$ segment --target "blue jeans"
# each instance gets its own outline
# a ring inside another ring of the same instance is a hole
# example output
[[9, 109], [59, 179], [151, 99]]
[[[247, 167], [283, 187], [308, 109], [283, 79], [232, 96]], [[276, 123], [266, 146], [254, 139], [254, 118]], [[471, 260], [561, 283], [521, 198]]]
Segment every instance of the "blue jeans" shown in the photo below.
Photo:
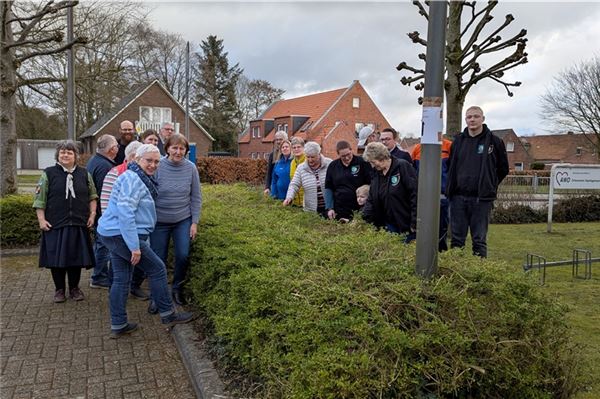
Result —
[[386, 224], [385, 229], [386, 231], [397, 234], [406, 234], [405, 239], [404, 237], [403, 242], [404, 244], [408, 244], [410, 243], [416, 239], [416, 232], [402, 232], [397, 226], [390, 224]]
[[102, 243], [96, 230], [95, 234], [94, 251], [95, 261], [95, 265], [91, 275], [91, 283], [95, 284], [106, 285], [110, 285], [109, 266], [110, 256], [109, 249]]
[[[130, 286], [133, 267], [130, 262], [131, 258], [131, 252], [122, 237], [119, 235], [110, 237], [106, 236], [100, 236], [102, 241], [110, 251], [113, 271], [113, 281], [109, 293], [109, 306], [111, 317], [111, 329], [116, 330], [126, 327], [128, 323], [126, 307]], [[169, 291], [165, 266], [159, 257], [153, 252], [148, 243], [146, 235], [140, 235], [139, 239], [141, 254], [140, 262], [135, 267], [143, 270], [149, 279], [151, 294], [158, 308], [161, 318], [171, 315], [175, 310]]]
[[439, 235], [439, 243], [438, 248], [439, 252], [448, 251], [447, 239], [447, 235], [449, 219], [449, 203], [448, 199], [444, 198], [440, 202], [440, 212]]
[[166, 265], [167, 261], [169, 243], [171, 238], [173, 239], [175, 255], [175, 264], [172, 285], [172, 291], [178, 291], [181, 289], [187, 273], [190, 244], [190, 237], [191, 217], [175, 223], [157, 223], [154, 230], [150, 236], [150, 240], [151, 246], [154, 251], [162, 260]]
[[468, 230], [470, 230], [472, 241], [472, 248], [473, 254], [482, 257], [487, 257], [487, 245], [486, 240], [490, 214], [493, 201], [481, 201], [475, 197], [457, 196], [450, 198], [450, 213], [452, 237], [451, 244], [452, 248], [458, 247], [462, 248], [465, 246], [465, 242]]

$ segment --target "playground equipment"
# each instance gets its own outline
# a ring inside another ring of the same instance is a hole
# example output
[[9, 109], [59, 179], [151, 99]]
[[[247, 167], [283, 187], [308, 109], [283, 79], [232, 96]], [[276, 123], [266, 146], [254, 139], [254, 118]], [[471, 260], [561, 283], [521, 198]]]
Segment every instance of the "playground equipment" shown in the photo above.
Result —
[[[539, 279], [540, 285], [545, 285], [546, 269], [549, 267], [572, 265], [572, 277], [579, 279], [591, 279], [592, 275], [592, 262], [600, 262], [600, 258], [592, 258], [591, 251], [584, 249], [573, 249], [571, 260], [547, 262], [546, 258], [540, 255], [528, 253], [526, 257], [526, 262], [523, 266], [525, 272], [529, 272], [533, 269], [537, 269], [539, 274]], [[580, 274], [580, 266], [584, 267], [583, 274]]]

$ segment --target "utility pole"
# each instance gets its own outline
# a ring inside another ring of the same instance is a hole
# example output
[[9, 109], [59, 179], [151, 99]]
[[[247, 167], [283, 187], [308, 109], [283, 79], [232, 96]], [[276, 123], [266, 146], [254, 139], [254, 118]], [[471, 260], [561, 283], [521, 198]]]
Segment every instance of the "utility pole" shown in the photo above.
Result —
[[[67, 71], [67, 139], [71, 140], [75, 140], [74, 108], [74, 92], [75, 88], [74, 71], [74, 46], [71, 46], [67, 51], [68, 60]], [[73, 7], [67, 7], [67, 43], [73, 43]]]
[[437, 272], [438, 264], [438, 256], [441, 178], [441, 148], [443, 125], [443, 107], [445, 51], [445, 38], [447, 23], [447, 1], [432, 0], [430, 4], [429, 11], [425, 77], [422, 119], [421, 156], [419, 167], [418, 190], [417, 225], [416, 262], [416, 273], [427, 279]]

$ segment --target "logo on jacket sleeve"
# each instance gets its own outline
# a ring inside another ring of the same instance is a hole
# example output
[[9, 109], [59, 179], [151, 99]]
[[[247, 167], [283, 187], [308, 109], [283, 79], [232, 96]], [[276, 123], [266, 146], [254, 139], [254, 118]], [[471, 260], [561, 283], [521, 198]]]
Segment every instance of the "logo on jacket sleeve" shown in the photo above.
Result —
[[393, 186], [397, 186], [400, 181], [400, 176], [398, 173], [397, 175], [393, 175], [391, 178], [391, 185]]

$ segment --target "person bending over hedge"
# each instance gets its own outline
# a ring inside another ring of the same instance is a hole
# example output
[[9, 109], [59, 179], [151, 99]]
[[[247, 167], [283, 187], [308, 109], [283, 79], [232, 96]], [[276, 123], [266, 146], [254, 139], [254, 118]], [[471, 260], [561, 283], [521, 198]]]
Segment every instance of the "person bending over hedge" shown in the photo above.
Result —
[[411, 242], [416, 236], [417, 198], [417, 176], [412, 164], [404, 160], [391, 156], [389, 150], [381, 143], [369, 143], [366, 148], [363, 156], [377, 172], [372, 179], [368, 198], [362, 212], [363, 218], [367, 221], [394, 233], [406, 234], [405, 243]]
[[290, 205], [300, 188], [304, 188], [304, 210], [316, 212], [327, 219], [327, 212], [325, 204], [325, 184], [327, 169], [332, 159], [322, 156], [321, 153], [321, 148], [319, 144], [315, 142], [308, 142], [305, 146], [305, 153], [306, 161], [298, 167], [290, 183], [283, 205], [285, 206]]
[[56, 165], [45, 169], [37, 185], [33, 206], [36, 210], [39, 226], [42, 231], [40, 245], [39, 266], [50, 268], [55, 287], [54, 303], [66, 302], [65, 289], [65, 279], [68, 274], [69, 297], [76, 301], [84, 300], [84, 295], [79, 286], [82, 268], [94, 268], [95, 260], [89, 229], [94, 225], [98, 196], [91, 176], [86, 169], [77, 165], [79, 151], [76, 143], [71, 140], [58, 142], [55, 155]]

